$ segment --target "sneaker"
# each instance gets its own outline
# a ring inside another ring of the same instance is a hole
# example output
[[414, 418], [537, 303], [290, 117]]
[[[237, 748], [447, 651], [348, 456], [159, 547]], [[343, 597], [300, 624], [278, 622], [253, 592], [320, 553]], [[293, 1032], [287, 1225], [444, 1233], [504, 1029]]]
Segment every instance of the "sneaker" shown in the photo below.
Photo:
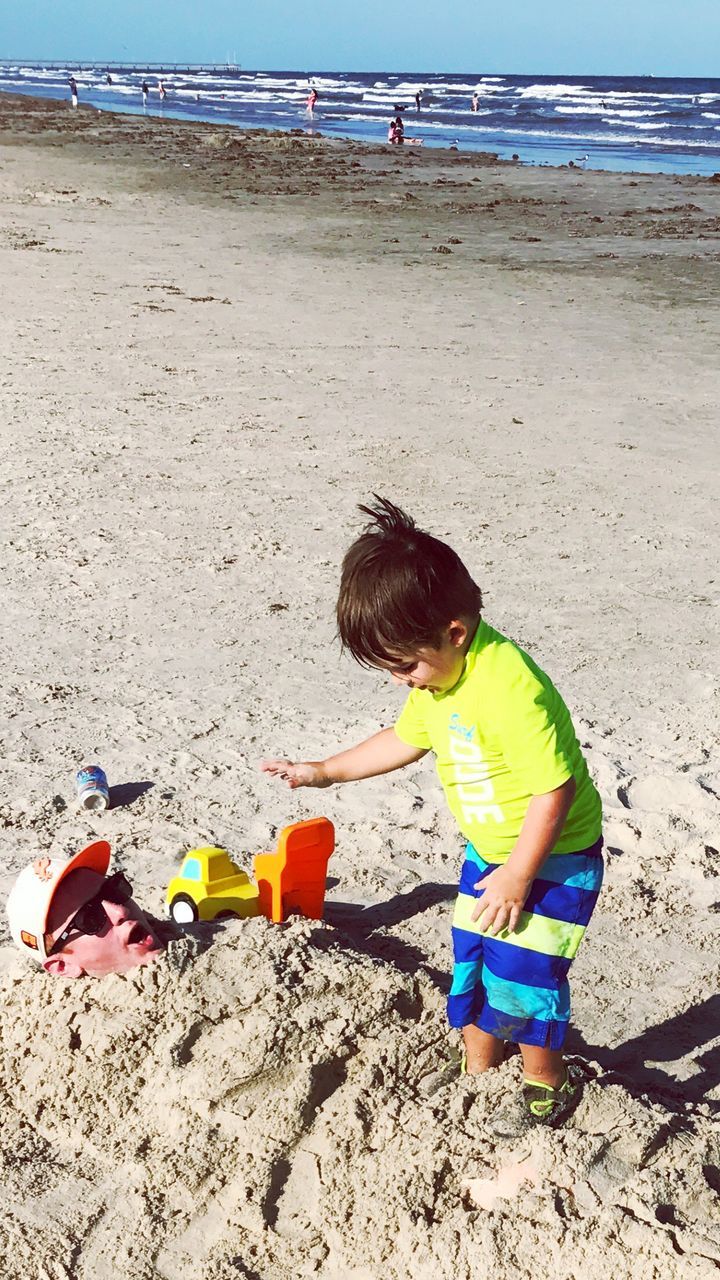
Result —
[[523, 1102], [534, 1124], [556, 1127], [562, 1124], [576, 1108], [580, 1100], [583, 1082], [580, 1073], [569, 1065], [566, 1069], [566, 1079], [560, 1087], [553, 1088], [544, 1084], [525, 1080], [523, 1086]]
[[520, 1136], [538, 1126], [557, 1127], [563, 1124], [576, 1108], [581, 1098], [583, 1082], [581, 1073], [570, 1065], [566, 1067], [566, 1078], [562, 1085], [556, 1088], [537, 1082], [526, 1080], [520, 1094], [488, 1120], [488, 1127], [495, 1136], [510, 1139]]
[[453, 1054], [445, 1065], [430, 1072], [420, 1080], [418, 1088], [425, 1097], [430, 1097], [434, 1095], [447, 1085], [457, 1082], [459, 1076], [465, 1074], [465, 1057]]

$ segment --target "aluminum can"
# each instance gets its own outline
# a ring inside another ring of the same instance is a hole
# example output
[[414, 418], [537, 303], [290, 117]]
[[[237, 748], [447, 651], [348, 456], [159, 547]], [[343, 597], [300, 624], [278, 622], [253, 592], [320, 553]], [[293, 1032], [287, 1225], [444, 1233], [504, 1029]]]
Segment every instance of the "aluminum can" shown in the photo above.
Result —
[[76, 783], [78, 799], [80, 806], [85, 809], [98, 811], [107, 809], [109, 805], [109, 790], [106, 775], [99, 765], [87, 765], [78, 770], [76, 777]]

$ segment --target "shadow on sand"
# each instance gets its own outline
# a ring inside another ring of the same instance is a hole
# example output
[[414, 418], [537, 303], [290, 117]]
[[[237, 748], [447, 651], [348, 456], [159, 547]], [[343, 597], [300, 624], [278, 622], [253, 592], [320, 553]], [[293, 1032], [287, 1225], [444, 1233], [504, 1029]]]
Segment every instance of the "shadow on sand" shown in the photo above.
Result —
[[138, 781], [113, 786], [109, 788], [110, 809], [130, 806], [140, 797], [156, 786], [152, 781]]
[[[576, 1053], [600, 1064], [609, 1083], [615, 1079], [633, 1094], [647, 1093], [670, 1104], [705, 1102], [720, 1112], [720, 1103], [705, 1098], [720, 1082], [720, 1046], [712, 1044], [720, 1035], [720, 994], [714, 996], [650, 1028], [614, 1048], [592, 1043], [571, 1025], [566, 1046], [569, 1053]], [[437, 904], [453, 902], [457, 892], [455, 884], [429, 883], [370, 907], [335, 902], [326, 904], [326, 920], [338, 930], [353, 950], [363, 955], [384, 960], [406, 974], [424, 973], [445, 995], [450, 987], [450, 975], [430, 964], [421, 949], [406, 941], [379, 931], [410, 919]], [[681, 1082], [657, 1064], [674, 1062], [705, 1045], [709, 1047], [694, 1060], [702, 1070]], [[323, 946], [337, 945], [319, 932], [314, 938], [315, 945]]]

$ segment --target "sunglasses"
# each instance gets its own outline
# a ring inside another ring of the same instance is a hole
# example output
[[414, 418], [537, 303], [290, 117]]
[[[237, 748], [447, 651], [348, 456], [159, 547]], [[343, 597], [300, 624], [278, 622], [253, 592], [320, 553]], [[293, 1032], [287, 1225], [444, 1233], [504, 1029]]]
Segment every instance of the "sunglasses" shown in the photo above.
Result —
[[54, 942], [49, 955], [54, 953], [65, 943], [72, 932], [86, 935], [97, 936], [107, 924], [109, 918], [103, 904], [106, 900], [119, 905], [131, 900], [133, 889], [132, 885], [122, 872], [117, 872], [105, 879], [96, 893], [77, 912], [68, 923], [63, 931]]

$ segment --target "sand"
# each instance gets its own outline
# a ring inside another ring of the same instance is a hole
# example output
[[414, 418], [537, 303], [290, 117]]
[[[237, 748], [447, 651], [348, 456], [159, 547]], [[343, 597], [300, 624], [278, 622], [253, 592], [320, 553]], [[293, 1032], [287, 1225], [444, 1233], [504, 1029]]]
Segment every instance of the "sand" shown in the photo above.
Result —
[[[107, 835], [143, 906], [161, 914], [165, 887], [187, 848], [218, 842], [246, 867], [287, 822], [324, 812], [337, 826], [326, 921], [273, 927], [260, 920], [193, 932], [153, 967], [126, 978], [66, 983], [33, 970], [0, 938], [1, 1277], [246, 1280], [479, 1280], [489, 1274], [556, 1280], [597, 1269], [638, 1280], [715, 1276], [720, 1265], [718, 913], [717, 375], [720, 182], [521, 167], [463, 154], [423, 154], [110, 115], [5, 96], [0, 103], [0, 261], [2, 272], [2, 767], [0, 893], [37, 852], [67, 853], [95, 834]], [[487, 619], [528, 648], [564, 692], [604, 800], [607, 884], [574, 972], [574, 1023], [568, 1046], [588, 1077], [582, 1104], [566, 1129], [503, 1145], [485, 1122], [520, 1079], [517, 1057], [484, 1080], [459, 1079], [456, 1041], [444, 1025], [450, 913], [461, 845], [429, 762], [390, 778], [318, 793], [282, 791], [256, 770], [263, 754], [318, 755], [393, 722], [403, 694], [339, 656], [332, 619], [340, 558], [360, 521], [354, 506], [375, 490], [393, 498], [460, 551], [484, 589]], [[74, 807], [73, 770], [97, 758], [116, 790], [110, 813], [84, 816]]]

